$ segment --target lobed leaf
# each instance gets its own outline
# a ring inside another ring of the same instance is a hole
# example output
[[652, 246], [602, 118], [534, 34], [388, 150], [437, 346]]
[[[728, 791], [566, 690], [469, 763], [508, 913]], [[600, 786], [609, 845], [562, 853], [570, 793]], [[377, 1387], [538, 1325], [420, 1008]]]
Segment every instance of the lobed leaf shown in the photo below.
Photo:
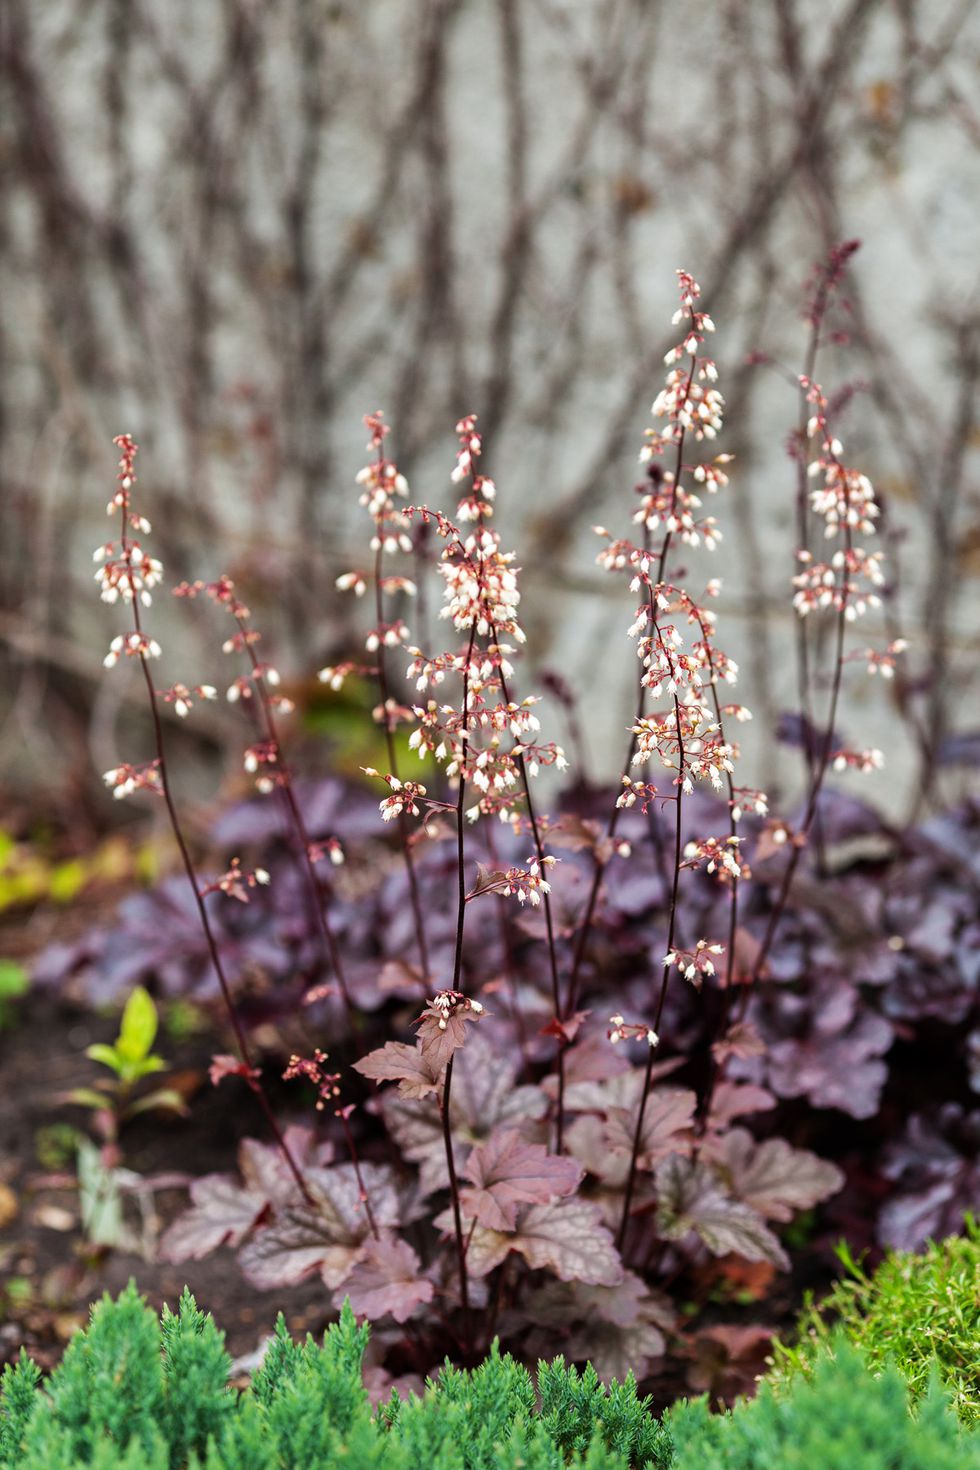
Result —
[[573, 1192], [582, 1178], [582, 1169], [575, 1160], [549, 1155], [545, 1146], [526, 1142], [515, 1129], [497, 1130], [487, 1142], [474, 1148], [468, 1158], [464, 1174], [471, 1182], [460, 1191], [461, 1201], [468, 1215], [490, 1229], [508, 1231], [516, 1228], [518, 1208], [524, 1204], [544, 1204]]
[[418, 1307], [432, 1301], [435, 1289], [432, 1281], [422, 1275], [418, 1255], [408, 1243], [386, 1232], [381, 1232], [379, 1240], [370, 1239], [365, 1244], [362, 1256], [346, 1279], [344, 1289], [354, 1311], [373, 1320], [389, 1314], [397, 1323], [404, 1323]]
[[445, 1067], [435, 1065], [420, 1046], [397, 1042], [387, 1042], [384, 1046], [371, 1052], [354, 1064], [354, 1070], [374, 1081], [397, 1081], [401, 1095], [411, 1098], [421, 1099], [440, 1090]]
[[714, 1255], [735, 1253], [749, 1260], [767, 1260], [788, 1270], [789, 1262], [778, 1240], [754, 1208], [726, 1192], [715, 1170], [708, 1164], [673, 1155], [657, 1166], [656, 1177], [658, 1195], [657, 1230], [665, 1239], [679, 1240], [691, 1232], [696, 1233]]

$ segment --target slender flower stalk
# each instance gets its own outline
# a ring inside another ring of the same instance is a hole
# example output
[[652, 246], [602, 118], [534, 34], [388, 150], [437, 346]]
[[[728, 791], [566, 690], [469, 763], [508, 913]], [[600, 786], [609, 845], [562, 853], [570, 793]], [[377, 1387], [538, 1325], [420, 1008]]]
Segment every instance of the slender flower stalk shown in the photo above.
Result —
[[[851, 658], [845, 653], [847, 627], [880, 602], [877, 589], [884, 581], [881, 552], [870, 552], [855, 543], [855, 535], [873, 535], [879, 512], [870, 480], [859, 471], [844, 464], [842, 446], [830, 426], [827, 400], [818, 384], [810, 379], [800, 380], [812, 412], [807, 425], [807, 444], [817, 439], [820, 451], [809, 464], [808, 477], [822, 477], [823, 484], [810, 492], [810, 510], [825, 523], [825, 540], [841, 539], [843, 544], [827, 562], [818, 562], [807, 549], [798, 553], [802, 569], [794, 579], [796, 609], [801, 619], [826, 608], [835, 618], [833, 670], [824, 731], [816, 750], [813, 769], [801, 823], [794, 836], [780, 885], [753, 968], [751, 985], [763, 974], [803, 851], [807, 848], [819, 809], [819, 798], [829, 769], [878, 769], [884, 761], [880, 751], [836, 750], [836, 723], [845, 665]], [[869, 649], [861, 654], [871, 672], [893, 668], [896, 655], [905, 649], [900, 639], [881, 654]], [[740, 1014], [744, 1014], [750, 990], [748, 984], [742, 992]]]
[[368, 1192], [363, 1179], [359, 1156], [349, 1121], [354, 1109], [354, 1104], [338, 1105], [341, 1095], [340, 1074], [326, 1071], [327, 1054], [318, 1047], [310, 1059], [293, 1054], [283, 1074], [283, 1080], [303, 1079], [312, 1083], [317, 1091], [316, 1109], [321, 1112], [330, 1104], [335, 1117], [340, 1121], [358, 1187], [360, 1203], [364, 1206], [370, 1230], [375, 1240], [380, 1240], [380, 1235]]
[[[363, 596], [369, 581], [373, 581], [375, 622], [367, 637], [367, 648], [374, 656], [373, 672], [380, 694], [380, 703], [374, 715], [384, 732], [389, 773], [397, 780], [401, 778], [394, 732], [400, 722], [411, 719], [412, 712], [392, 697], [386, 654], [388, 649], [406, 644], [410, 632], [402, 619], [389, 620], [386, 615], [385, 594], [395, 592], [414, 598], [418, 585], [406, 577], [385, 574], [383, 565], [385, 554], [412, 552], [409, 519], [397, 501], [408, 496], [408, 482], [385, 452], [385, 439], [391, 431], [380, 411], [364, 417], [370, 436], [367, 447], [374, 457], [359, 473], [356, 481], [363, 487], [360, 502], [375, 523], [370, 545], [374, 555], [373, 574], [350, 571], [337, 578], [337, 588]], [[430, 965], [418, 879], [406, 813], [399, 811], [397, 820], [410, 897], [423, 987], [427, 987]], [[342, 686], [344, 671], [327, 667], [319, 672], [319, 679], [336, 689]]]
[[[686, 465], [684, 456], [687, 440], [713, 439], [721, 426], [723, 401], [716, 387], [716, 364], [701, 351], [706, 334], [715, 328], [710, 316], [697, 306], [700, 288], [688, 273], [678, 272], [682, 304], [673, 321], [684, 324], [684, 339], [667, 353], [668, 379], [653, 406], [653, 416], [667, 418], [665, 432], [651, 430], [640, 461], [648, 465], [649, 486], [635, 519], [645, 526], [642, 547], [627, 540], [614, 541], [601, 527], [596, 530], [608, 542], [598, 560], [610, 570], [631, 570], [633, 590], [644, 589], [644, 600], [630, 633], [637, 637], [642, 673], [637, 713], [614, 811], [607, 828], [607, 843], [615, 834], [618, 811], [639, 802], [648, 815], [658, 794], [655, 786], [631, 779], [632, 766], [656, 756], [672, 778], [674, 806], [673, 861], [669, 882], [667, 945], [651, 1027], [638, 1028], [650, 1045], [636, 1120], [618, 1239], [622, 1249], [631, 1210], [647, 1104], [653, 1079], [653, 1051], [658, 1041], [671, 971], [678, 963], [677, 930], [680, 877], [685, 861], [682, 849], [683, 803], [695, 777], [707, 776], [718, 790], [727, 777], [731, 810], [735, 810], [731, 777], [733, 750], [726, 740], [716, 692], [713, 712], [702, 702], [702, 684], [714, 685], [718, 673], [708, 629], [710, 616], [666, 580], [668, 557], [675, 537], [689, 545], [715, 546], [719, 536], [713, 517], [700, 517], [701, 498], [683, 482], [686, 474], [711, 493], [728, 482], [723, 467], [731, 456], [721, 455], [709, 463]], [[575, 953], [570, 989], [574, 998], [606, 860], [597, 854], [593, 880]], [[690, 653], [685, 652], [679, 631], [665, 620], [674, 611], [686, 612], [703, 634]], [[646, 693], [670, 695], [672, 707], [666, 715], [646, 714]], [[672, 448], [673, 471], [664, 471], [657, 461]], [[649, 533], [663, 532], [658, 554], [651, 548]], [[633, 1033], [617, 1024], [615, 1039]], [[709, 946], [699, 941], [698, 953]], [[686, 357], [686, 368], [675, 366]]]
[[[798, 381], [798, 422], [792, 448], [796, 469], [797, 546], [802, 551], [809, 549], [811, 524], [807, 450], [810, 409], [806, 385], [814, 380], [818, 353], [822, 342], [826, 317], [834, 291], [839, 286], [850, 258], [859, 247], [860, 241], [851, 240], [833, 248], [827, 261], [817, 267], [806, 313], [809, 332], [803, 371]], [[797, 673], [802, 729], [801, 747], [805, 772], [805, 789], [808, 793], [814, 780], [817, 754], [814, 718], [812, 653], [810, 637], [811, 623], [801, 616], [796, 623]], [[821, 868], [823, 864], [823, 846], [817, 813], [814, 825]]]
[[141, 608], [151, 605], [150, 589], [162, 578], [161, 563], [147, 556], [129, 532], [149, 533], [150, 523], [132, 510], [132, 491], [136, 478], [134, 465], [138, 447], [129, 435], [119, 435], [113, 441], [121, 452], [117, 491], [106, 510], [121, 517], [119, 546], [108, 543], [95, 554], [101, 564], [97, 574], [104, 602], [126, 602], [132, 611], [133, 631], [123, 639], [114, 639], [105, 663], [112, 668], [121, 653], [138, 658], [147, 692], [156, 746], [156, 759], [147, 767], [136, 768], [125, 766], [106, 774], [107, 782], [117, 793], [140, 789], [157, 790], [162, 796], [199, 917], [211, 961], [233, 1031], [243, 1074], [257, 1099], [284, 1160], [307, 1203], [313, 1204], [304, 1176], [273, 1113], [234, 1001], [207, 911], [203, 889], [196, 872], [184, 834], [170, 784], [161, 720], [149, 659], [161, 656], [159, 645], [143, 632]]
[[273, 666], [259, 659], [257, 647], [262, 635], [251, 624], [250, 609], [238, 598], [232, 579], [224, 575], [211, 583], [179, 584], [174, 595], [192, 597], [202, 591], [227, 610], [237, 625], [237, 631], [223, 644], [225, 653], [244, 653], [250, 667], [250, 675], [237, 678], [228, 689], [229, 702], [244, 702], [254, 707], [264, 740], [246, 750], [245, 768], [256, 775], [256, 784], [261, 791], [278, 790], [281, 794], [288, 821], [292, 829], [308, 889], [311, 909], [325, 959], [335, 978], [350, 1020], [354, 1018], [354, 1008], [340, 949], [330, 921], [322, 880], [316, 865], [325, 856], [340, 856], [339, 846], [327, 847], [312, 841], [295, 790], [293, 778], [278, 727], [277, 712], [289, 713], [293, 703], [278, 693], [279, 673]]
[[[650, 430], [639, 460], [647, 467], [649, 485], [633, 520], [643, 525], [643, 545], [638, 547], [628, 540], [614, 541], [601, 526], [594, 529], [608, 544], [599, 555], [599, 564], [612, 571], [634, 570], [633, 589], [646, 588], [646, 605], [634, 628], [655, 624], [656, 589], [663, 583], [670, 549], [675, 535], [688, 545], [713, 547], [718, 536], [713, 517], [699, 518], [700, 498], [682, 485], [684, 445], [689, 432], [699, 440], [714, 438], [721, 425], [722, 396], [711, 386], [717, 377], [714, 362], [698, 355], [705, 333], [715, 330], [709, 315], [695, 309], [700, 289], [687, 273], [678, 272], [683, 306], [674, 315], [675, 325], [686, 320], [684, 340], [665, 355], [670, 370], [666, 386], [653, 403], [652, 414], [669, 419], [666, 432]], [[584, 957], [605, 869], [616, 849], [614, 843], [620, 812], [629, 804], [617, 796], [607, 825], [604, 844], [593, 853], [593, 877], [574, 953], [569, 989], [569, 1007], [574, 1010]], [[620, 782], [620, 792], [631, 789], [630, 773], [637, 757], [637, 730], [645, 716], [648, 681], [641, 667], [636, 714]], [[696, 467], [698, 481], [711, 493], [728, 483], [723, 467], [732, 457], [720, 454], [711, 464]], [[664, 532], [654, 577], [649, 576], [654, 557], [650, 547], [650, 533], [659, 529]], [[664, 471], [658, 460], [670, 445], [676, 448], [672, 473]], [[673, 367], [686, 353], [690, 359], [686, 372]]]

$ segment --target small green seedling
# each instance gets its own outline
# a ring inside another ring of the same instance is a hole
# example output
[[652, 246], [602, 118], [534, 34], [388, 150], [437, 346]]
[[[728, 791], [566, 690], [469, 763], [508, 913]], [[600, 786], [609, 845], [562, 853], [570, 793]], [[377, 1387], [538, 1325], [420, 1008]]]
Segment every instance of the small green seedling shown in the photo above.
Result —
[[22, 997], [29, 989], [29, 976], [24, 967], [12, 960], [0, 959], [0, 1029], [12, 1023], [14, 1015], [14, 1002]]
[[68, 1095], [70, 1101], [93, 1110], [98, 1116], [100, 1130], [107, 1142], [115, 1142], [123, 1125], [139, 1113], [160, 1109], [185, 1113], [185, 1105], [177, 1092], [170, 1088], [155, 1088], [148, 1092], [138, 1093], [138, 1086], [145, 1078], [166, 1069], [167, 1063], [152, 1051], [158, 1028], [157, 1009], [152, 999], [144, 987], [136, 987], [128, 998], [122, 1017], [118, 1037], [113, 1044], [96, 1043], [86, 1048], [86, 1056], [110, 1070], [113, 1076], [101, 1078], [90, 1087], [77, 1088]]

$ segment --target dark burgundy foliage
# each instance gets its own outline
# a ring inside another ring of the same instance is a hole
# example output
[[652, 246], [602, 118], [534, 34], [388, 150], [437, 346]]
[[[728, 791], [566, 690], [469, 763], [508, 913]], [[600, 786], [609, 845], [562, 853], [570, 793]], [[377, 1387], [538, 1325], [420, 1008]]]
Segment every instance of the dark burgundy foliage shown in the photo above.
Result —
[[[332, 1296], [379, 1320], [379, 1343], [394, 1371], [425, 1373], [445, 1350], [447, 1329], [464, 1355], [482, 1344], [463, 1332], [441, 1105], [447, 1061], [454, 1062], [449, 1117], [469, 1280], [469, 1311], [525, 1356], [538, 1350], [594, 1359], [601, 1373], [646, 1372], [680, 1328], [657, 1283], [735, 1255], [770, 1271], [788, 1268], [787, 1227], [801, 1211], [820, 1251], [846, 1228], [853, 1245], [913, 1246], [956, 1227], [980, 1197], [980, 919], [980, 809], [971, 802], [900, 836], [855, 799], [829, 793], [821, 804], [822, 875], [815, 858], [802, 862], [764, 976], [752, 990], [736, 987], [723, 1040], [719, 986], [670, 985], [642, 1128], [631, 1214], [621, 1252], [616, 1243], [647, 1058], [642, 1045], [605, 1039], [610, 1013], [647, 1016], [665, 936], [664, 890], [642, 814], [625, 811], [618, 835], [634, 840], [634, 857], [609, 860], [573, 1018], [565, 1018], [564, 1154], [555, 1154], [556, 1041], [540, 914], [488, 893], [468, 906], [460, 988], [484, 1009], [454, 1011], [444, 1027], [415, 967], [406, 868], [370, 794], [330, 779], [302, 789], [311, 838], [343, 837], [347, 866], [321, 865], [331, 920], [343, 946], [359, 1024], [353, 1034], [332, 989], [300, 871], [275, 799], [249, 801], [222, 815], [213, 830], [213, 868], [233, 855], [268, 869], [273, 881], [238, 904], [219, 894], [207, 901], [247, 1021], [301, 1022], [340, 1073], [357, 1160], [328, 1107], [317, 1132], [293, 1128], [287, 1136], [311, 1191], [306, 1200], [272, 1144], [244, 1143], [237, 1175], [208, 1175], [192, 1184], [190, 1207], [167, 1231], [163, 1248], [175, 1262], [230, 1246], [256, 1286], [285, 1286], [315, 1273]], [[115, 925], [43, 955], [36, 978], [95, 1006], [121, 1002], [138, 981], [162, 997], [217, 1001], [187, 884], [169, 880], [122, 902]], [[559, 866], [551, 874], [560, 960], [567, 967], [609, 798], [580, 787], [564, 797]], [[434, 975], [452, 975], [454, 844], [437, 838], [416, 843], [415, 863]], [[717, 1392], [748, 1379], [769, 1333], [759, 1326], [704, 1329], [688, 1342], [692, 1384]], [[739, 976], [750, 971], [786, 859], [774, 850], [739, 887]], [[725, 932], [726, 896], [705, 874], [688, 877], [681, 940]], [[525, 858], [527, 842], [495, 828], [493, 853], [480, 849], [481, 827], [472, 836], [473, 859], [496, 871]], [[684, 804], [689, 834], [726, 831], [724, 809], [698, 793]], [[704, 1116], [713, 1047], [725, 1069]], [[226, 1089], [247, 1087], [234, 1066], [216, 1066]]]

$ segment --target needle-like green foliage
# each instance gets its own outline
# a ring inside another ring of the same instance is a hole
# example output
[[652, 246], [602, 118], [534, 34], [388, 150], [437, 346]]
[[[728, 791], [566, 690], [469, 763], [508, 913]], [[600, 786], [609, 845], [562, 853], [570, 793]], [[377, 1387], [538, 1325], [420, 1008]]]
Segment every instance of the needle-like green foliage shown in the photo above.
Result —
[[633, 1375], [605, 1387], [591, 1366], [580, 1372], [560, 1359], [538, 1366], [537, 1379], [495, 1344], [482, 1364], [471, 1371], [447, 1365], [420, 1395], [410, 1394], [373, 1409], [363, 1384], [362, 1363], [370, 1329], [357, 1321], [348, 1303], [321, 1343], [292, 1341], [281, 1316], [263, 1364], [241, 1394], [228, 1385], [230, 1364], [220, 1331], [186, 1291], [176, 1312], [165, 1310], [160, 1322], [131, 1286], [115, 1301], [105, 1298], [94, 1308], [90, 1326], [71, 1341], [62, 1363], [46, 1381], [26, 1357], [5, 1370], [0, 1391], [0, 1470], [980, 1470], [980, 1434], [958, 1423], [936, 1372], [912, 1413], [908, 1387], [897, 1368], [875, 1373], [841, 1334], [832, 1336], [808, 1373], [798, 1373], [723, 1416], [711, 1415], [705, 1401], [677, 1406], [658, 1421], [637, 1393]]

